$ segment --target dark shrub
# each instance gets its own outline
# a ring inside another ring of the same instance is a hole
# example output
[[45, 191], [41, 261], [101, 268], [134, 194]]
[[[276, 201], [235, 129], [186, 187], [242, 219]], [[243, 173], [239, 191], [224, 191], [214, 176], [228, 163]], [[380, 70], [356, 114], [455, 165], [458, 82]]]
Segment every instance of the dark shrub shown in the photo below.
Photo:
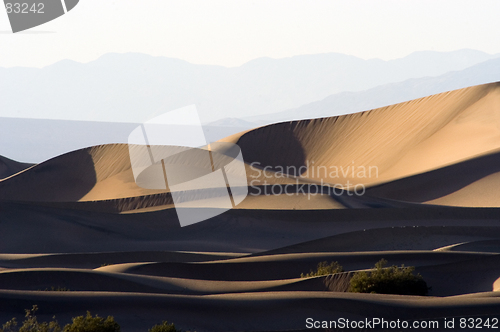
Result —
[[57, 321], [53, 317], [53, 321], [49, 322], [38, 322], [35, 312], [39, 309], [35, 304], [31, 310], [26, 309], [26, 318], [23, 322], [22, 326], [17, 330], [17, 320], [14, 318], [4, 324], [0, 330], [0, 332], [60, 332], [61, 329]]
[[312, 271], [312, 269], [309, 273], [305, 274], [301, 273], [301, 278], [305, 278], [309, 277], [320, 276], [338, 273], [343, 272], [343, 269], [341, 265], [337, 262], [331, 262], [329, 265], [327, 261], [323, 261], [323, 262], [318, 263], [316, 271]]
[[74, 317], [72, 320], [72, 324], [67, 324], [64, 328], [64, 332], [120, 332], [120, 325], [116, 322], [112, 316], [109, 316], [105, 319], [96, 315], [94, 318], [91, 314], [88, 310], [85, 317], [83, 316]]
[[154, 326], [150, 329], [147, 331], [152, 332], [179, 332], [181, 331], [176, 329], [174, 324], [172, 323], [169, 324], [167, 321], [163, 321], [162, 324], [159, 324]]
[[364, 271], [356, 272], [350, 280], [349, 292], [368, 293], [393, 294], [406, 295], [427, 295], [429, 289], [420, 274], [414, 275], [414, 266], [406, 267], [403, 265], [400, 267], [394, 265], [386, 268], [387, 262], [384, 258], [375, 264], [374, 270], [367, 272]]

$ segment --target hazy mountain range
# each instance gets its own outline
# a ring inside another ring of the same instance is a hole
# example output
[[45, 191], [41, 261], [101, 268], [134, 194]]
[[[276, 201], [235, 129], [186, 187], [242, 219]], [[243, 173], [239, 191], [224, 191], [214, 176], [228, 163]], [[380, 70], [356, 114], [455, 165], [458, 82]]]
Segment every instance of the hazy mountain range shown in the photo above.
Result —
[[378, 59], [364, 60], [353, 56], [334, 53], [296, 56], [282, 59], [259, 58], [235, 68], [193, 64], [177, 59], [130, 53], [124, 54], [108, 54], [86, 64], [65, 60], [43, 68], [0, 68], [0, 87], [2, 94], [0, 101], [0, 116], [9, 117], [121, 122], [141, 122], [156, 114], [160, 114], [186, 105], [195, 104], [199, 111], [202, 122], [207, 123], [228, 117], [241, 118], [283, 111], [323, 99], [333, 94], [345, 91], [357, 92], [392, 82], [398, 82], [413, 78], [441, 75], [451, 71], [460, 70], [499, 56], [472, 50], [461, 50], [453, 52], [417, 52], [400, 59], [385, 61]]
[[236, 68], [196, 65], [179, 60], [136, 54], [109, 54], [87, 64], [65, 61], [41, 69], [31, 68], [0, 68], [0, 117], [0, 155], [26, 162], [38, 162], [66, 152], [92, 145], [108, 143], [126, 143], [129, 134], [137, 124], [152, 116], [190, 104], [196, 104], [203, 122], [209, 124], [204, 127], [207, 140], [213, 141], [243, 130], [265, 124], [296, 119], [324, 117], [367, 110], [437, 93], [479, 84], [500, 81], [500, 55], [490, 55], [469, 49], [449, 53], [429, 52], [418, 52], [401, 59], [389, 61], [361, 59], [341, 54], [306, 55], [283, 59], [258, 59]]
[[[407, 80], [400, 82], [387, 84], [359, 92], [343, 92], [331, 95], [321, 100], [277, 113], [243, 118], [240, 123], [256, 123], [262, 125], [277, 122], [309, 118], [315, 118], [332, 116], [357, 112], [368, 110], [444, 92], [476, 85], [500, 81], [500, 59], [492, 59], [460, 71], [453, 71], [437, 77], [425, 77]], [[234, 119], [224, 119], [216, 122], [220, 125], [235, 123]]]

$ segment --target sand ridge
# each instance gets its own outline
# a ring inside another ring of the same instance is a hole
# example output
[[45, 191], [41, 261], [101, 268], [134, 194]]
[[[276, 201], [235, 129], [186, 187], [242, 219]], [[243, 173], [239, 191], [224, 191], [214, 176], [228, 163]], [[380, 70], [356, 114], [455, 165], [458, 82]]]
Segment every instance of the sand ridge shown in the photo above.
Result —
[[[222, 141], [237, 143], [241, 149], [245, 160], [249, 186], [303, 184], [312, 181], [330, 186], [362, 184], [368, 186], [381, 185], [368, 191], [368, 196], [442, 205], [498, 207], [497, 195], [490, 194], [498, 184], [497, 154], [500, 148], [500, 118], [496, 109], [500, 101], [500, 83], [491, 83], [438, 94], [365, 112], [333, 117], [280, 123], [257, 128], [234, 135]], [[82, 149], [49, 160], [7, 179], [0, 181], [0, 199], [14, 201], [47, 202], [87, 202], [106, 201], [103, 205], [112, 205], [115, 212], [142, 210], [153, 207], [172, 208], [168, 190], [151, 190], [138, 187], [133, 179], [128, 146], [124, 144], [110, 144]], [[296, 197], [296, 202], [276, 199], [273, 204], [283, 209], [342, 208], [344, 204], [323, 197], [314, 204]], [[258, 208], [266, 200], [252, 197], [242, 207], [248, 209]], [[457, 185], [456, 178], [466, 169], [469, 175]], [[224, 156], [224, 149], [215, 147], [213, 153]], [[423, 183], [435, 183], [433, 188], [421, 188]], [[409, 185], [412, 189], [401, 195]], [[89, 208], [94, 204], [89, 204], [84, 207]]]

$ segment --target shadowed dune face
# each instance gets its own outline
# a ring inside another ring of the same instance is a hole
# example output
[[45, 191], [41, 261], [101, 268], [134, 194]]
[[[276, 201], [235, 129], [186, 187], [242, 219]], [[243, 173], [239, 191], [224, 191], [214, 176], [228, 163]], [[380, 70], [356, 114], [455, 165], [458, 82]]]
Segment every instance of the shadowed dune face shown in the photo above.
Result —
[[131, 168], [127, 144], [111, 144], [86, 148], [65, 154], [36, 165], [30, 169], [15, 176], [0, 182], [0, 200], [44, 202], [67, 202], [105, 200], [155, 194], [165, 191], [143, 189], [137, 186], [134, 180]]
[[492, 154], [459, 163], [436, 170], [391, 182], [367, 189], [367, 194], [373, 196], [419, 203], [425, 203], [460, 206], [495, 207], [500, 206], [500, 197], [497, 192], [500, 185], [500, 152]]
[[66, 154], [34, 166], [30, 169], [15, 176], [0, 182], [0, 199], [4, 200], [21, 201], [44, 201], [48, 202], [61, 201], [76, 201], [83, 197], [96, 184], [96, 175], [93, 159], [87, 148], [73, 153]]
[[24, 163], [18, 162], [2, 156], [0, 156], [0, 180], [8, 177], [24, 170], [34, 165], [35, 164]]
[[270, 171], [280, 171], [277, 167], [290, 166], [284, 170], [285, 174], [293, 176], [301, 176], [300, 170], [305, 169], [306, 165], [306, 158], [302, 144], [295, 135], [295, 130], [298, 124], [296, 121], [291, 123], [281, 123], [268, 126], [248, 132], [237, 141], [247, 164], [257, 163], [256, 166], [262, 166], [262, 168], [268, 166]]
[[432, 295], [443, 296], [467, 294], [490, 291], [494, 290], [495, 281], [500, 277], [499, 255], [493, 255], [484, 257], [477, 257], [473, 259], [456, 262], [441, 264], [433, 266], [417, 267], [416, 269], [433, 287]]

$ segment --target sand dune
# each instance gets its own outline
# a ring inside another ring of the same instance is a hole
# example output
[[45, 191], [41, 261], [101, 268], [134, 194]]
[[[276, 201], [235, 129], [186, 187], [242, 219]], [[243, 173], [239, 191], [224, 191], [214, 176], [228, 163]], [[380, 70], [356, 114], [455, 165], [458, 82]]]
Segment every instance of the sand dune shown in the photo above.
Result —
[[[180, 227], [175, 211], [171, 209], [146, 213], [124, 215], [4, 202], [0, 204], [2, 215], [2, 229], [0, 245], [0, 253], [49, 253], [129, 251], [194, 251], [250, 253], [280, 248], [303, 242], [346, 233], [372, 229], [409, 226], [455, 226], [498, 227], [498, 212], [494, 209], [432, 208], [406, 209], [310, 210], [231, 210], [213, 219], [187, 227]], [[436, 246], [424, 247], [424, 249], [435, 249], [442, 246], [463, 241], [450, 242], [434, 242]], [[389, 236], [387, 241], [377, 240], [380, 246], [388, 247], [392, 241]], [[402, 248], [411, 249], [421, 241], [417, 239], [413, 244]], [[354, 241], [350, 251], [358, 250]], [[372, 246], [371, 250], [377, 250], [376, 246]], [[20, 233], [19, 229], [27, 230]]]
[[208, 294], [277, 291], [299, 290], [304, 291], [325, 291], [327, 287], [321, 278], [312, 278], [308, 279], [296, 278], [285, 280], [239, 281], [217, 281], [196, 279], [156, 277], [152, 276], [127, 274], [116, 272], [111, 272], [105, 268], [90, 271], [81, 269], [45, 269], [21, 269], [9, 270], [0, 272], [0, 280], [3, 289], [19, 290], [66, 291], [94, 291], [150, 293], [183, 294], [204, 295]]
[[[226, 294], [205, 296], [125, 293], [44, 292], [9, 291], [4, 289], [0, 294], [0, 307], [9, 309], [0, 313], [0, 318], [8, 317], [15, 313], [23, 311], [25, 305], [32, 303], [42, 303], [59, 313], [58, 317], [60, 321], [68, 320], [72, 316], [84, 314], [87, 309], [100, 312], [104, 315], [112, 315], [126, 326], [123, 331], [138, 331], [143, 330], [162, 317], [170, 321], [174, 321], [179, 328], [201, 331], [238, 331], [243, 326], [246, 331], [293, 331], [304, 330], [307, 317], [328, 321], [340, 317], [363, 320], [368, 317], [383, 317], [387, 319], [411, 320], [424, 318], [441, 320], [445, 317], [496, 317], [500, 308], [500, 300], [497, 293], [478, 294], [477, 296], [436, 298], [431, 296], [427, 298], [370, 294], [359, 294], [324, 292], [277, 292]], [[42, 306], [40, 312], [41, 317], [51, 318], [49, 311]]]
[[459, 206], [490, 207], [500, 207], [500, 197], [497, 193], [500, 185], [500, 151], [462, 162], [436, 170], [392, 182], [368, 189], [367, 194], [373, 196], [419, 203]]
[[160, 191], [154, 191], [141, 188], [136, 185], [132, 174], [127, 144], [112, 144], [82, 149], [59, 156], [37, 165], [29, 170], [9, 179], [0, 182], [0, 199], [5, 199], [19, 201], [46, 202], [69, 202], [83, 200], [105, 199], [138, 196], [157, 193]]
[[[500, 82], [444, 93], [357, 114], [275, 124], [239, 133], [221, 141], [237, 143], [243, 151], [250, 194], [239, 206], [209, 220], [186, 227], [180, 227], [169, 190], [150, 190], [138, 187], [132, 173], [128, 146], [117, 144], [101, 145], [74, 151], [33, 166], [0, 158], [0, 319], [21, 318], [26, 308], [39, 304], [41, 318], [51, 318], [55, 313], [62, 323], [89, 310], [102, 316], [113, 314], [125, 332], [142, 331], [166, 319], [181, 328], [199, 331], [305, 331], [307, 317], [319, 319], [383, 317], [389, 319], [423, 319], [451, 317], [497, 317], [500, 309], [500, 286], [500, 232], [498, 187], [500, 183]], [[369, 269], [383, 257], [391, 264], [415, 266], [432, 288], [429, 297], [346, 293], [350, 278], [355, 271]], [[338, 261], [347, 272], [328, 276], [299, 278], [300, 274], [314, 270], [321, 261]], [[353, 191], [337, 194], [330, 191], [332, 185], [344, 185], [365, 184], [368, 188], [363, 196], [351, 195]], [[227, 158], [225, 146], [214, 144], [210, 148], [217, 161]], [[71, 291], [43, 291], [54, 287]]]
[[130, 252], [125, 251], [121, 252], [82, 253], [48, 254], [0, 254], [0, 265], [5, 267], [14, 268], [41, 267], [89, 268], [90, 269], [97, 268], [106, 265], [125, 263], [130, 261], [137, 262], [163, 261], [176, 262], [194, 262], [218, 260], [238, 257], [242, 255], [238, 253], [182, 252], [154, 251], [136, 251]]
[[[307, 161], [316, 168], [324, 165], [330, 170], [329, 166], [374, 166], [378, 168], [379, 177], [362, 180], [366, 184], [384, 182], [435, 169], [477, 156], [500, 148], [499, 131], [499, 115], [496, 111], [500, 98], [500, 84], [492, 83], [448, 92], [365, 112], [335, 117], [283, 123], [262, 127], [227, 140], [239, 143], [247, 161], [258, 161], [263, 166], [304, 166]], [[324, 177], [324, 170], [319, 168], [320, 172], [305, 174], [308, 178], [318, 180], [322, 179], [329, 183], [335, 183], [334, 178]], [[339, 174], [339, 180], [357, 179], [350, 174]]]
[[489, 240], [475, 241], [465, 242], [459, 243], [441, 248], [435, 249], [435, 250], [458, 251], [466, 251], [485, 252], [500, 253], [500, 239], [495, 239], [493, 240]]
[[272, 255], [288, 253], [327, 252], [348, 252], [354, 249], [358, 251], [395, 250], [443, 250], [440, 248], [451, 246], [446, 250], [459, 251], [495, 252], [488, 244], [494, 245], [498, 243], [500, 236], [500, 228], [496, 227], [464, 226], [441, 226], [437, 227], [399, 227], [367, 229], [361, 231], [349, 232], [297, 244], [260, 253], [253, 255]]
[[[407, 201], [459, 206], [499, 206], [498, 195], [494, 195], [497, 184], [498, 171], [497, 152], [500, 147], [500, 119], [497, 110], [500, 99], [500, 84], [492, 83], [448, 92], [370, 111], [336, 117], [281, 123], [260, 128], [225, 139], [240, 145], [247, 162], [258, 162], [262, 168], [267, 166], [277, 171], [284, 169], [291, 175], [296, 169], [307, 179], [332, 185], [338, 184], [346, 185], [348, 180], [351, 185], [359, 183], [370, 186], [382, 183], [388, 183], [368, 191], [368, 195]], [[257, 178], [259, 172], [254, 169], [250, 176]], [[416, 175], [435, 170], [432, 174]], [[467, 171], [467, 177], [459, 176]]]
[[500, 278], [498, 278], [493, 284], [493, 291], [496, 292], [500, 291]]
[[500, 276], [500, 255], [495, 255], [483, 257], [477, 257], [473, 259], [433, 266], [417, 267], [416, 271], [418, 271], [432, 288], [430, 294], [436, 296], [444, 296], [493, 291], [495, 282]]
[[[367, 193], [372, 196], [414, 202], [461, 206], [499, 206], [498, 195], [493, 194], [498, 183], [498, 151], [500, 147], [500, 119], [496, 108], [500, 100], [500, 84], [492, 83], [448, 92], [365, 112], [335, 117], [275, 124], [240, 133], [221, 141], [237, 143], [241, 147], [247, 168], [248, 181], [252, 186], [317, 181], [330, 185], [362, 184], [371, 186], [383, 183], [387, 184], [372, 189]], [[132, 175], [127, 145], [114, 144], [81, 149], [47, 161], [0, 183], [0, 199], [43, 202], [109, 201], [117, 212], [160, 206], [167, 208], [171, 207], [167, 191], [143, 189], [137, 186]], [[338, 204], [324, 198], [316, 204], [275, 200], [277, 208], [342, 208]], [[252, 197], [242, 207], [249, 209], [265, 204], [258, 197]], [[274, 171], [282, 171], [291, 175], [303, 175], [300, 179], [281, 176]], [[223, 155], [225, 151], [214, 148], [214, 152]], [[459, 177], [466, 170], [468, 177]], [[270, 166], [265, 173], [260, 169]]]
[[34, 165], [34, 164], [18, 162], [2, 156], [0, 156], [0, 180], [8, 177], [13, 175]]
[[247, 281], [277, 280], [298, 278], [301, 273], [305, 273], [315, 269], [318, 263], [324, 261], [338, 261], [348, 271], [372, 268], [376, 262], [384, 257], [391, 264], [399, 265], [403, 264], [416, 266], [429, 265], [434, 265], [467, 260], [492, 255], [488, 253], [435, 252], [431, 251], [386, 251], [378, 252], [332, 253], [316, 253], [269, 255], [231, 259], [220, 262], [190, 263], [177, 263], [161, 262], [114, 265], [101, 268], [98, 270], [119, 273], [126, 273], [177, 278], [189, 278], [193, 276], [206, 280]]

